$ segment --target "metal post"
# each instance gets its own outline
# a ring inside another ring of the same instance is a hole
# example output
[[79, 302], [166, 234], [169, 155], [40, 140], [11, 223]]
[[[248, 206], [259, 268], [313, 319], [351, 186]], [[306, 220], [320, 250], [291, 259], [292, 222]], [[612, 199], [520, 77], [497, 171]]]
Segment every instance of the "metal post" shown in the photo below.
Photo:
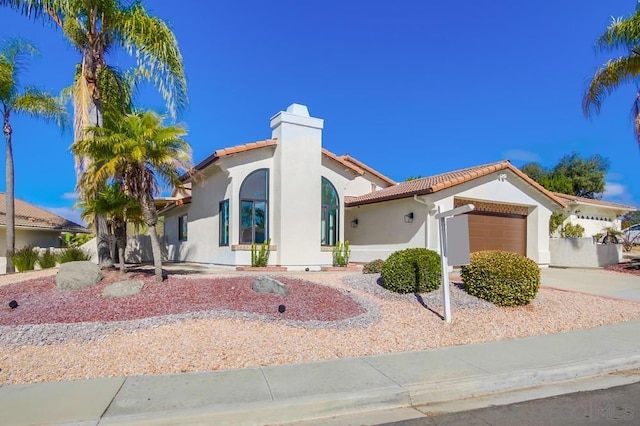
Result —
[[[447, 257], [446, 234], [446, 217], [439, 217], [440, 231], [441, 262], [442, 275], [443, 297], [444, 314], [444, 318], [447, 323], [451, 322], [450, 290], [449, 285], [448, 262]], [[438, 207], [438, 214], [441, 213], [439, 205]]]

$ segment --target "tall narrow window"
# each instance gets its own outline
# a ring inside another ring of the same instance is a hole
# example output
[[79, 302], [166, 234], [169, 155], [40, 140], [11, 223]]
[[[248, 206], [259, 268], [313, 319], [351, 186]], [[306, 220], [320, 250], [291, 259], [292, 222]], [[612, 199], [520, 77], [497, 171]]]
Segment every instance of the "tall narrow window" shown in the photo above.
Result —
[[253, 172], [245, 178], [240, 189], [240, 244], [262, 243], [268, 239], [268, 169], [261, 169]]
[[333, 246], [337, 243], [339, 234], [339, 200], [337, 192], [335, 188], [328, 179], [322, 177], [322, 190], [321, 231], [321, 244], [327, 246]]
[[188, 218], [187, 214], [183, 215], [178, 218], [178, 237], [179, 241], [187, 241], [188, 233]]
[[229, 246], [229, 200], [225, 200], [219, 203], [219, 246]]

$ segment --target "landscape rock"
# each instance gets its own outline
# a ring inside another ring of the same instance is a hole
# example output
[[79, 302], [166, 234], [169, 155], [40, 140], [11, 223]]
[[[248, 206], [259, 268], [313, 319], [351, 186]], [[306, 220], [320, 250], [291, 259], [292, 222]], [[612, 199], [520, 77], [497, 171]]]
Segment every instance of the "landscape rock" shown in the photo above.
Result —
[[101, 280], [103, 276], [98, 265], [88, 261], [75, 261], [61, 264], [58, 272], [56, 276], [56, 287], [62, 290], [76, 290], [92, 286], [96, 284]]
[[103, 289], [102, 296], [112, 298], [117, 298], [135, 295], [139, 293], [144, 286], [144, 282], [140, 280], [126, 280], [114, 283], [107, 286]]
[[269, 293], [281, 295], [288, 295], [289, 291], [288, 287], [284, 284], [268, 276], [260, 276], [253, 281], [252, 288], [255, 292], [260, 293]]

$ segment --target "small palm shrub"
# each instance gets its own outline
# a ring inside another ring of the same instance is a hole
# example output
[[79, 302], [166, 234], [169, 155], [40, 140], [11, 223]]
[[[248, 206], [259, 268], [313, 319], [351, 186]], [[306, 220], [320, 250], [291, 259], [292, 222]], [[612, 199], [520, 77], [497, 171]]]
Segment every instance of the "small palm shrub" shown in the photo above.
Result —
[[21, 272], [29, 270], [34, 270], [36, 263], [38, 259], [38, 253], [34, 250], [32, 246], [26, 246], [19, 250], [15, 251], [11, 258], [13, 265]]
[[381, 274], [382, 286], [389, 290], [400, 293], [421, 293], [433, 291], [439, 288], [441, 280], [441, 270], [440, 255], [434, 251], [424, 248], [409, 248], [392, 253], [382, 265]]
[[342, 242], [338, 241], [334, 247], [332, 251], [333, 266], [340, 267], [345, 267], [348, 265], [351, 252], [350, 248], [349, 241]]
[[383, 266], [384, 262], [382, 259], [377, 259], [367, 263], [364, 265], [362, 270], [363, 274], [371, 274], [380, 273], [382, 269], [382, 264]]
[[77, 261], [86, 261], [90, 260], [91, 256], [83, 250], [77, 247], [67, 247], [69, 248], [62, 249], [57, 259], [60, 264], [68, 262]]
[[536, 296], [540, 285], [540, 270], [536, 262], [519, 254], [500, 251], [483, 251], [472, 253], [470, 263], [460, 269], [465, 291], [471, 295], [502, 306], [513, 306], [529, 304]]
[[57, 262], [57, 256], [48, 249], [47, 249], [39, 256], [38, 261], [39, 266], [43, 269], [46, 269], [55, 267]]
[[569, 222], [563, 226], [560, 231], [561, 238], [583, 238], [585, 230], [580, 224], [574, 224]]
[[256, 244], [252, 242], [251, 249], [251, 267], [264, 267], [268, 266], [268, 264], [270, 253], [270, 245], [271, 239], [268, 239], [260, 245], [260, 249], [258, 249]]

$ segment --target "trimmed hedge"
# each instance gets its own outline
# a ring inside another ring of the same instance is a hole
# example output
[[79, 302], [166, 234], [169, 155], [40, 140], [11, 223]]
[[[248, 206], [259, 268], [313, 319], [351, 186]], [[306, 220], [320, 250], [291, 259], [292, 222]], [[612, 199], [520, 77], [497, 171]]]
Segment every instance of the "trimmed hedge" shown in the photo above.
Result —
[[441, 272], [440, 255], [434, 251], [424, 248], [409, 248], [392, 253], [387, 259], [382, 266], [381, 275], [382, 286], [389, 290], [400, 293], [421, 293], [433, 291], [439, 288], [441, 280]]
[[472, 254], [470, 264], [462, 267], [461, 274], [465, 289], [469, 294], [501, 306], [513, 306], [529, 304], [536, 296], [540, 285], [540, 268], [533, 260], [518, 254], [501, 251], [480, 251]]
[[381, 259], [377, 259], [367, 263], [364, 265], [362, 270], [363, 274], [370, 274], [381, 273], [383, 263], [385, 262]]

